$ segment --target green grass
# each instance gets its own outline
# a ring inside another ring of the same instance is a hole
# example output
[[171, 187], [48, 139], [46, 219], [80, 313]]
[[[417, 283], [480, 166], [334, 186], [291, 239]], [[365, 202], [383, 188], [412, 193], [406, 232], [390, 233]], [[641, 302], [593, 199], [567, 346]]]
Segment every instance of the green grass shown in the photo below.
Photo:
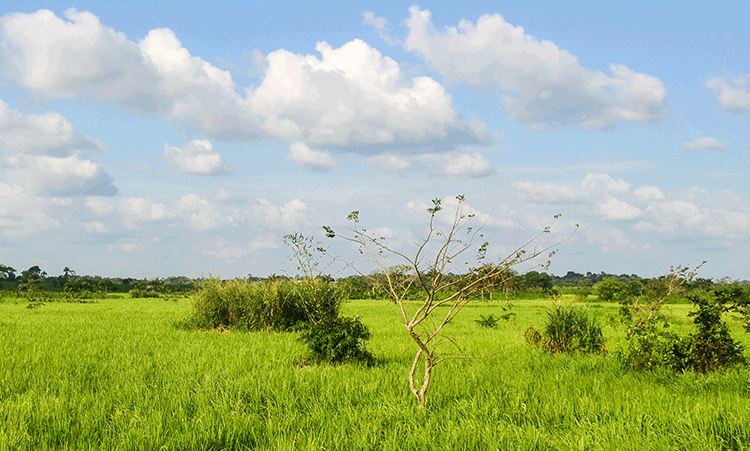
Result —
[[[463, 352], [479, 354], [508, 349], [488, 359], [447, 361], [436, 368], [425, 410], [419, 410], [407, 386], [406, 372], [414, 351], [400, 324], [395, 307], [385, 301], [354, 301], [343, 305], [344, 315], [359, 315], [374, 334], [368, 345], [381, 362], [372, 369], [355, 366], [304, 366], [305, 348], [292, 333], [198, 332], [174, 327], [189, 311], [188, 299], [172, 302], [156, 299], [106, 299], [94, 304], [49, 303], [34, 309], [7, 301], [0, 305], [0, 450], [221, 450], [225, 449], [314, 450], [402, 449], [413, 450], [661, 450], [687, 450], [750, 449], [750, 370], [743, 368], [712, 375], [631, 372], [620, 367], [614, 354], [622, 343], [623, 330], [604, 326], [609, 356], [550, 356], [523, 343], [523, 333], [528, 326], [542, 327], [550, 301], [515, 301], [516, 328], [502, 321], [496, 329], [481, 328], [473, 321], [481, 315], [501, 314], [499, 303], [470, 304], [448, 331], [462, 346]], [[688, 305], [666, 306], [676, 331], [689, 332]], [[615, 305], [590, 303], [588, 307], [604, 324], [618, 311]], [[749, 346], [750, 339], [734, 324], [733, 334]]]

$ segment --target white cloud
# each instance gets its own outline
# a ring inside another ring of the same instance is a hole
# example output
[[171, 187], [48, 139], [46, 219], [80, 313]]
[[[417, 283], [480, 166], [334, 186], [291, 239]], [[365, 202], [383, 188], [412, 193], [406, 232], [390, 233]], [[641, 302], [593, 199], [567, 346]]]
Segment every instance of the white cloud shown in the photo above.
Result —
[[177, 203], [177, 208], [181, 210], [199, 210], [208, 207], [209, 203], [203, 198], [196, 194], [191, 193], [186, 195], [183, 195]]
[[409, 157], [391, 153], [385, 153], [366, 158], [366, 161], [369, 165], [383, 169], [388, 171], [397, 172], [403, 171], [412, 167], [412, 163]]
[[599, 204], [599, 213], [607, 219], [612, 220], [630, 220], [638, 218], [642, 216], [643, 212], [639, 209], [625, 202], [612, 197], [605, 202]]
[[110, 175], [102, 169], [101, 165], [85, 158], [78, 154], [74, 154], [67, 157], [37, 156], [25, 157], [25, 165], [23, 173], [28, 185], [36, 192], [42, 195], [50, 196], [101, 195], [109, 196], [117, 194], [117, 190]]
[[305, 212], [307, 208], [306, 204], [299, 199], [294, 199], [279, 207], [274, 206], [271, 202], [266, 199], [259, 199], [260, 205], [255, 208], [256, 213], [262, 215], [267, 225], [274, 227], [281, 226], [287, 229], [306, 222]]
[[107, 216], [115, 212], [116, 208], [115, 202], [113, 199], [98, 197], [91, 196], [86, 198], [84, 205], [88, 208], [92, 210], [96, 215], [101, 216]]
[[193, 230], [201, 232], [216, 229], [223, 226], [235, 224], [235, 218], [229, 214], [221, 211], [204, 198], [194, 193], [190, 193], [181, 197], [176, 206], [181, 211], [184, 222]]
[[390, 45], [394, 45], [398, 44], [398, 41], [392, 38], [389, 33], [389, 25], [386, 19], [382, 17], [378, 17], [371, 11], [364, 11], [362, 15], [363, 19], [362, 24], [371, 26], [376, 29], [379, 35], [386, 43]]
[[101, 151], [106, 150], [104, 144], [74, 130], [72, 124], [59, 113], [50, 112], [40, 115], [24, 115], [18, 111], [12, 109], [0, 98], [0, 151], [10, 154], [15, 153], [42, 155], [65, 156], [80, 151]]
[[708, 137], [700, 137], [688, 142], [684, 142], [683, 147], [688, 150], [718, 149], [723, 148], [723, 144], [718, 140], [714, 138]]
[[116, 105], [143, 113], [159, 115], [222, 140], [277, 139], [302, 142], [311, 147], [328, 146], [343, 151], [369, 153], [373, 150], [399, 152], [431, 149], [450, 150], [461, 144], [489, 143], [492, 139], [482, 123], [464, 121], [454, 108], [451, 97], [438, 82], [428, 77], [406, 78], [398, 64], [361, 40], [353, 40], [336, 49], [322, 41], [315, 46], [320, 56], [295, 54], [282, 49], [253, 57], [264, 70], [263, 80], [257, 88], [247, 88], [241, 97], [230, 74], [191, 54], [169, 29], [153, 29], [138, 44], [111, 28], [102, 25], [94, 14], [69, 9], [60, 18], [47, 9], [28, 14], [16, 13], [0, 17], [0, 68], [5, 76], [43, 95], [55, 97], [77, 97]]
[[13, 239], [29, 236], [45, 230], [54, 229], [60, 227], [60, 221], [46, 211], [47, 200], [26, 193], [22, 186], [9, 184], [0, 182], [0, 232]]
[[136, 223], [142, 222], [159, 221], [165, 220], [173, 217], [172, 213], [168, 212], [164, 204], [156, 203], [150, 199], [139, 197], [113, 198], [106, 198], [91, 196], [84, 201], [84, 206], [94, 212], [97, 216], [104, 217], [117, 215], [120, 221], [130, 227], [135, 227]]
[[481, 127], [465, 123], [453, 108], [451, 97], [439, 83], [428, 77], [417, 77], [407, 81], [397, 63], [357, 38], [336, 49], [321, 41], [315, 46], [321, 57], [295, 54], [282, 49], [269, 53], [266, 58], [268, 64], [263, 82], [254, 92], [248, 92], [247, 106], [255, 113], [266, 117], [265, 126], [267, 131], [278, 138], [302, 141], [311, 146], [328, 146], [345, 147], [351, 151], [368, 153], [370, 146], [376, 146], [382, 152], [384, 145], [392, 145], [390, 150], [400, 149], [405, 146], [422, 148], [440, 145], [449, 150], [459, 143], [482, 143], [491, 141], [488, 135], [480, 134]]
[[277, 237], [266, 235], [262, 236], [255, 237], [248, 243], [248, 247], [251, 252], [262, 250], [275, 249], [279, 247]]
[[214, 241], [207, 247], [199, 247], [195, 249], [202, 254], [212, 256], [229, 263], [232, 263], [245, 256], [260, 251], [278, 248], [278, 240], [274, 237], [270, 235], [265, 235], [261, 236], [257, 236], [252, 239], [245, 245], [239, 245], [220, 238]]
[[336, 166], [336, 163], [328, 151], [316, 151], [311, 149], [302, 142], [293, 142], [290, 147], [290, 154], [285, 158], [289, 161], [291, 161], [306, 169], [317, 171], [327, 171]]
[[734, 113], [742, 113], [750, 111], [750, 90], [748, 85], [750, 85], [750, 74], [746, 74], [736, 77], [714, 77], [706, 81], [706, 87], [716, 93], [719, 105], [726, 111]]
[[622, 230], [614, 228], [608, 228], [603, 231], [590, 231], [586, 232], [588, 242], [601, 245], [602, 251], [606, 253], [615, 253], [624, 251], [637, 249], [637, 245], [627, 238], [625, 234]]
[[100, 234], [108, 232], [107, 226], [102, 223], [98, 221], [89, 221], [83, 224], [85, 230], [90, 233], [95, 233]]
[[581, 185], [584, 188], [592, 191], [605, 192], [615, 192], [620, 193], [627, 192], [630, 188], [630, 184], [621, 179], [615, 180], [605, 173], [589, 173], [584, 178]]
[[745, 239], [750, 236], [750, 208], [746, 205], [737, 205], [733, 202], [729, 203], [729, 207], [721, 205], [721, 200], [704, 192], [703, 196], [696, 198], [691, 202], [680, 200], [650, 204], [646, 213], [646, 217], [633, 228], [641, 232], [654, 232], [674, 235], [681, 231], [693, 234], [698, 233], [706, 236], [727, 239]]
[[207, 140], [192, 140], [181, 148], [172, 146], [167, 143], [164, 148], [164, 156], [170, 165], [181, 172], [204, 175], [216, 175], [228, 172], [228, 167], [219, 153], [213, 151], [211, 142]]
[[547, 40], [541, 41], [525, 32], [522, 27], [508, 24], [501, 15], [482, 15], [475, 24], [467, 20], [461, 20], [457, 27], [447, 27], [442, 33], [436, 30], [431, 20], [431, 12], [412, 6], [406, 24], [410, 31], [405, 41], [405, 48], [422, 56], [441, 74], [452, 80], [465, 82], [479, 89], [495, 88], [505, 95], [503, 103], [510, 117], [529, 124], [534, 130], [542, 130], [550, 126], [579, 126], [589, 130], [607, 128], [623, 121], [651, 121], [660, 119], [665, 115], [667, 94], [662, 82], [656, 77], [634, 71], [621, 64], [609, 64], [610, 75], [582, 67], [577, 57]]
[[425, 165], [428, 171], [436, 175], [455, 176], [483, 177], [492, 174], [495, 170], [491, 163], [479, 152], [471, 154], [455, 152], [450, 152], [443, 154], [436, 154], [432, 153], [424, 154], [415, 158], [416, 160]]
[[639, 198], [644, 200], [648, 200], [652, 199], [657, 200], [665, 199], [664, 195], [658, 187], [650, 186], [644, 186], [634, 190], [634, 194]]
[[545, 204], [567, 203], [579, 201], [579, 197], [571, 188], [554, 184], [523, 182], [516, 182], [514, 185], [517, 191], [518, 198], [523, 201]]
[[118, 209], [123, 219], [131, 224], [139, 222], [158, 221], [169, 219], [172, 215], [163, 204], [154, 202], [150, 199], [139, 197], [130, 197], [120, 199]]

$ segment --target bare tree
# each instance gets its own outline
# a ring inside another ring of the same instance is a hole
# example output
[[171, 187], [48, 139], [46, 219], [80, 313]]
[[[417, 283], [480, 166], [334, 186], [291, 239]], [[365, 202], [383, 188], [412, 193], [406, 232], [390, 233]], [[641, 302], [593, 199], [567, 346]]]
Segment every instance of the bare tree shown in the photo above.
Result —
[[[445, 227], [439, 226], [436, 215], [443, 209], [441, 199], [433, 199], [433, 207], [426, 210], [430, 213], [429, 227], [425, 238], [416, 244], [416, 252], [413, 257], [391, 247], [385, 243], [385, 238], [370, 233], [359, 225], [359, 211], [354, 211], [346, 218], [353, 223], [347, 235], [339, 235], [330, 227], [324, 226], [328, 238], [338, 237], [357, 244], [361, 254], [369, 256], [379, 269], [380, 277], [374, 279], [398, 306], [404, 326], [417, 348], [408, 374], [410, 390], [416, 398], [420, 409], [425, 403], [425, 396], [431, 382], [433, 369], [448, 358], [475, 358], [487, 356], [471, 356], [438, 352], [444, 344], [457, 343], [445, 334], [445, 328], [475, 296], [479, 292], [487, 287], [494, 286], [515, 276], [509, 268], [547, 253], [550, 258], [555, 252], [552, 248], [571, 238], [575, 230], [568, 237], [549, 246], [532, 247], [542, 235], [550, 232], [551, 227], [561, 215], [556, 215], [552, 223], [506, 257], [495, 263], [484, 263], [489, 243], [482, 240], [482, 226], [474, 228], [469, 225], [474, 215], [464, 213], [465, 196], [458, 195], [456, 211]], [[473, 248], [477, 251], [477, 266], [472, 268], [464, 260], [465, 269], [452, 273]], [[406, 303], [407, 291], [416, 286], [424, 295], [421, 301]], [[401, 265], [388, 265], [385, 260], [389, 256], [400, 259]], [[549, 261], [542, 266], [549, 267]]]

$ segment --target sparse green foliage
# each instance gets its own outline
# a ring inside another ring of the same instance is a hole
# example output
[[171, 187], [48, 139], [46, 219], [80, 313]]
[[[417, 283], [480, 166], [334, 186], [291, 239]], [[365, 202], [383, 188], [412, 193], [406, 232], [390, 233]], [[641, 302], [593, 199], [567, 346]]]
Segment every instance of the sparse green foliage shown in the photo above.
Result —
[[543, 334], [532, 328], [527, 329], [525, 336], [527, 341], [534, 346], [544, 349], [552, 353], [572, 353], [576, 352], [605, 354], [605, 342], [601, 327], [596, 319], [583, 309], [572, 307], [558, 306], [548, 313], [548, 319]]
[[291, 234], [284, 235], [283, 240], [285, 244], [289, 247], [293, 255], [290, 259], [298, 275], [300, 275], [304, 278], [313, 278], [320, 277], [323, 271], [319, 269], [321, 258], [326, 254], [327, 248], [323, 247], [322, 242], [316, 242], [313, 236], [306, 237], [301, 233], [295, 232]]
[[[475, 299], [478, 293], [503, 281], [510, 268], [522, 262], [533, 259], [543, 254], [554, 255], [552, 248], [559, 243], [539, 249], [529, 247], [542, 235], [551, 231], [549, 226], [500, 261], [490, 264], [483, 264], [489, 246], [481, 233], [482, 227], [474, 228], [468, 224], [474, 215], [464, 213], [465, 196], [458, 194], [455, 212], [437, 218], [438, 213], [443, 212], [442, 200], [437, 198], [432, 201], [433, 206], [427, 209], [429, 224], [425, 238], [418, 243], [413, 257], [391, 247], [385, 243], [383, 238], [373, 234], [360, 225], [359, 211], [354, 211], [346, 217], [352, 224], [349, 235], [341, 235], [328, 226], [323, 227], [328, 238], [339, 237], [358, 245], [360, 254], [369, 256], [377, 266], [382, 277], [374, 279], [398, 307], [401, 319], [408, 335], [414, 343], [416, 350], [409, 373], [409, 387], [420, 407], [424, 406], [426, 393], [430, 383], [434, 367], [447, 359], [467, 357], [443, 351], [457, 342], [447, 335], [446, 326], [453, 321], [467, 303]], [[469, 261], [464, 261], [471, 248], [477, 251], [477, 266], [469, 267]], [[416, 304], [408, 303], [415, 289], [422, 296]], [[398, 258], [403, 263], [397, 266], [385, 260], [387, 256]], [[464, 274], [450, 277], [449, 274]]]

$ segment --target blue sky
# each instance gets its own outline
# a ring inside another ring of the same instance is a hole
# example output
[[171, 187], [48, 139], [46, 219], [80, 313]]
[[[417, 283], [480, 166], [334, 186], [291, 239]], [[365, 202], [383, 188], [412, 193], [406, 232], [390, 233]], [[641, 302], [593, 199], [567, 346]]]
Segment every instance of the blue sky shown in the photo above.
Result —
[[[749, 5], [743, 2], [576, 3], [574, 8], [560, 2], [346, 3], [276, 3], [262, 6], [196, 2], [100, 3], [25, 2], [0, 6], [0, 262], [20, 270], [36, 265], [54, 275], [67, 265], [82, 274], [143, 277], [271, 274], [290, 269], [282, 235], [296, 231], [322, 238], [321, 225], [344, 227], [347, 213], [360, 209], [362, 222], [384, 234], [396, 249], [407, 251], [424, 231], [429, 200], [463, 194], [485, 228], [492, 256], [498, 257], [542, 229], [555, 214], [563, 213], [548, 240], [560, 239], [581, 225], [572, 239], [560, 246], [551, 266], [552, 273], [599, 271], [654, 276], [668, 272], [670, 266], [707, 262], [700, 275], [746, 279], [750, 231], [749, 165], [750, 57]], [[354, 259], [355, 249], [335, 242], [332, 251]]]

